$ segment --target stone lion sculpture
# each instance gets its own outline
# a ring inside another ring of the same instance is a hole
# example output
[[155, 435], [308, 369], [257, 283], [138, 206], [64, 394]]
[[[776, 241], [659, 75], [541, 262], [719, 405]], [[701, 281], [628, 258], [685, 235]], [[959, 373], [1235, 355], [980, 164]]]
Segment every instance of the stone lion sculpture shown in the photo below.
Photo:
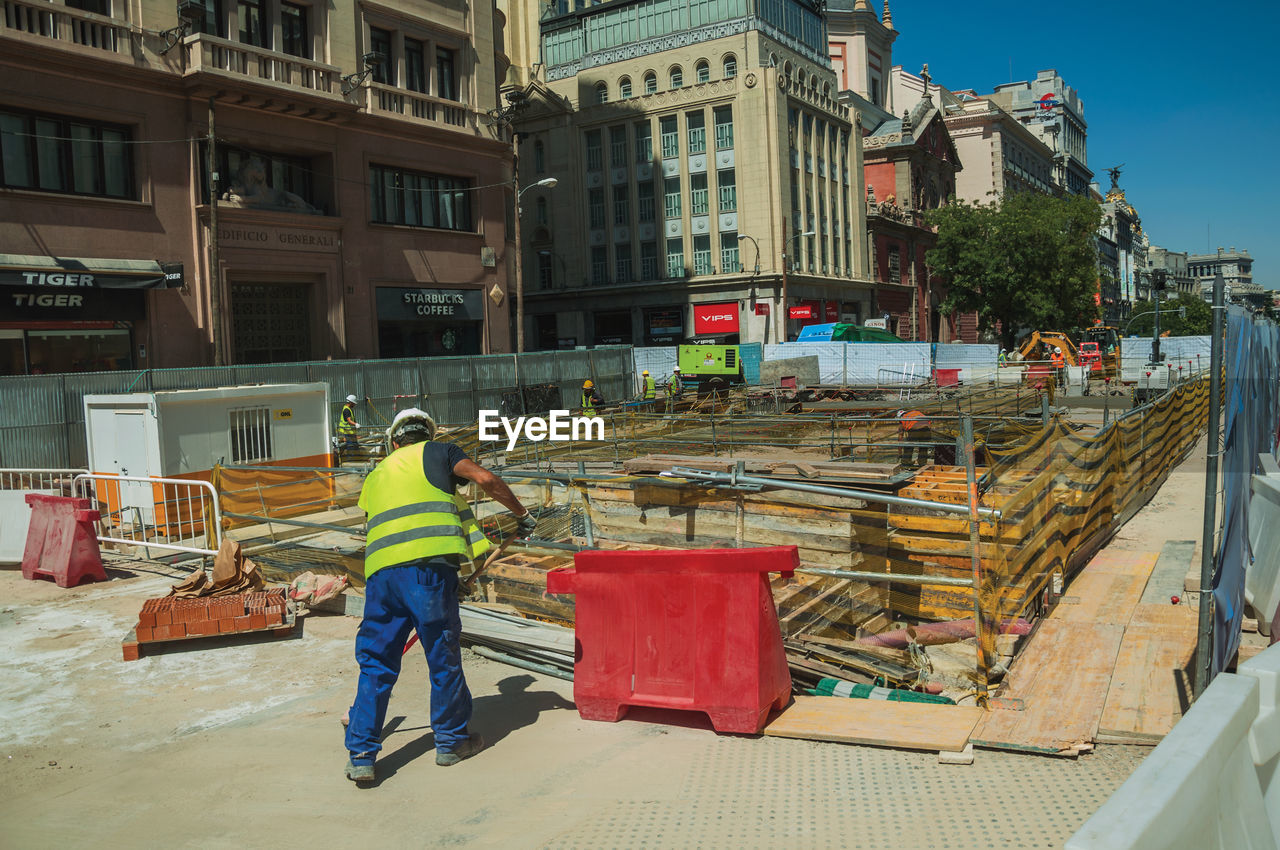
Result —
[[261, 158], [254, 156], [244, 161], [237, 171], [228, 190], [221, 199], [230, 205], [245, 208], [273, 209], [314, 214], [319, 214], [320, 210], [306, 202], [303, 198], [294, 193], [268, 185], [266, 178], [266, 166]]

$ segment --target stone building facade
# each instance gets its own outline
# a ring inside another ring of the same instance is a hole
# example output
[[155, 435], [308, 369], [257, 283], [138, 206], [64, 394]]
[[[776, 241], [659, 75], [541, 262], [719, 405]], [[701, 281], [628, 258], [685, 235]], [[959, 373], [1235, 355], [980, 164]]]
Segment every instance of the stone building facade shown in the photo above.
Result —
[[1051, 150], [1053, 157], [1052, 181], [1065, 193], [1087, 196], [1094, 175], [1087, 165], [1087, 123], [1084, 116], [1084, 105], [1076, 90], [1067, 85], [1055, 69], [1040, 70], [1034, 80], [1010, 83], [997, 86], [989, 99], [1025, 126]]
[[[507, 210], [511, 202], [511, 142], [485, 120], [506, 72], [501, 16], [492, 5], [419, 0], [394, 7], [348, 1], [222, 0], [205, 4], [84, 0], [75, 4], [14, 0], [0, 25], [0, 148], [0, 287], [7, 306], [0, 318], [0, 373], [211, 365], [219, 338], [226, 363], [509, 351]], [[206, 168], [211, 120], [216, 126], [214, 189]], [[51, 289], [53, 279], [76, 280], [77, 292]]]

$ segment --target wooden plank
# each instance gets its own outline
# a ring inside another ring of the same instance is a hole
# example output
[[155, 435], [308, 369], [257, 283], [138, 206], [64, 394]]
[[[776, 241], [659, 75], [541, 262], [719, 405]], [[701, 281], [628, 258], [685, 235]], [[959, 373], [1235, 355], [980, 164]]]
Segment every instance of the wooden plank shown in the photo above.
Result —
[[1103, 623], [1123, 626], [1128, 624], [1146, 583], [1146, 576], [1137, 576], [1120, 573], [1095, 572], [1091, 566], [1069, 583], [1063, 598], [1075, 598], [1075, 604], [1064, 604], [1057, 606], [1049, 619], [1083, 623]]
[[989, 710], [972, 734], [975, 746], [1073, 756], [1090, 746], [1095, 739], [1124, 630], [1122, 625], [1085, 623], [1050, 619], [1043, 622], [1014, 666], [999, 694], [1004, 699], [1022, 699], [1026, 710], [1016, 711], [997, 709]]
[[1151, 574], [1160, 556], [1160, 552], [1124, 550], [1110, 548], [1099, 552], [1087, 565], [1086, 571], [1092, 573], [1108, 573], [1142, 577], [1145, 581]]
[[1121, 743], [1156, 744], [1169, 733], [1191, 702], [1190, 677], [1196, 642], [1196, 629], [1193, 621], [1188, 624], [1171, 626], [1131, 625], [1123, 637], [1098, 729], [1098, 741]]
[[983, 713], [981, 709], [969, 706], [954, 706], [829, 697], [797, 696], [792, 704], [764, 728], [764, 734], [772, 736], [943, 752], [961, 752]]

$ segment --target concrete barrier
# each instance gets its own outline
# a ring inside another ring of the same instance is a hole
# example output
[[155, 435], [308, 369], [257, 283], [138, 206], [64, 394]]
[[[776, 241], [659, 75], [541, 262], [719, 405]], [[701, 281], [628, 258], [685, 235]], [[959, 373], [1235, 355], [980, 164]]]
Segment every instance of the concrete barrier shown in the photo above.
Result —
[[1278, 627], [1273, 621], [1280, 609], [1280, 473], [1270, 472], [1268, 467], [1274, 467], [1276, 462], [1272, 458], [1269, 464], [1264, 462], [1264, 473], [1252, 475], [1253, 498], [1249, 502], [1249, 535], [1253, 558], [1245, 569], [1244, 597], [1254, 610], [1260, 633], [1273, 636], [1273, 629]]
[[1240, 674], [1220, 673], [1182, 719], [1128, 779], [1064, 846], [1069, 850], [1116, 848], [1187, 850], [1273, 850], [1280, 847], [1280, 793], [1276, 759], [1280, 758], [1280, 721], [1274, 712], [1280, 681], [1280, 648], [1273, 647], [1242, 667]]

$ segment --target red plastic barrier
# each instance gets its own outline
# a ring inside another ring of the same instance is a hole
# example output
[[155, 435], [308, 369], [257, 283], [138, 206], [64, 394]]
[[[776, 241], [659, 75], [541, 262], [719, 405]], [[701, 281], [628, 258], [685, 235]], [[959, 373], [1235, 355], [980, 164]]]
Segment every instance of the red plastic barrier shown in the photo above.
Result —
[[72, 587], [86, 579], [106, 581], [107, 577], [102, 564], [95, 526], [100, 516], [91, 499], [33, 494], [26, 494], [25, 501], [33, 509], [22, 562], [22, 572], [25, 579], [53, 578], [59, 587]]
[[755, 733], [762, 729], [771, 710], [784, 708], [790, 698], [791, 680], [768, 576], [773, 571], [789, 577], [799, 564], [797, 547], [667, 551], [590, 551], [576, 554], [574, 568], [547, 573], [547, 592], [577, 594], [574, 698], [582, 718], [617, 722], [632, 705], [704, 711], [718, 732]]
[[939, 368], [934, 370], [936, 386], [940, 388], [945, 387], [954, 387], [959, 385], [960, 368]]

